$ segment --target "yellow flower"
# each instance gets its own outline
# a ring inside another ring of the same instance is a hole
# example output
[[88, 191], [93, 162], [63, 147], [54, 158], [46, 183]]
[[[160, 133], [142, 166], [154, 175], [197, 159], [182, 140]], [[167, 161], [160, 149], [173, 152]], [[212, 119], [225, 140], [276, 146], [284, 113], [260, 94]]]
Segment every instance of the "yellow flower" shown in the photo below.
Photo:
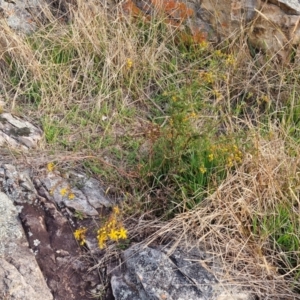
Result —
[[196, 116], [197, 116], [195, 112], [193, 112], [190, 114], [190, 118], [196, 118]]
[[200, 48], [201, 46], [202, 50], [206, 50], [208, 48], [209, 44], [207, 41], [202, 41], [200, 44]]
[[100, 249], [101, 249], [105, 248], [107, 239], [107, 236], [103, 234], [101, 234], [97, 236], [98, 241], [98, 245]]
[[208, 170], [203, 166], [201, 166], [199, 169], [202, 174], [203, 174]]
[[51, 162], [47, 164], [47, 169], [50, 173], [51, 172], [54, 170], [54, 164], [55, 163]]
[[229, 159], [227, 163], [227, 167], [231, 168], [233, 165], [233, 163], [231, 159]]
[[78, 229], [74, 232], [74, 236], [77, 241], [79, 241], [81, 246], [85, 244], [86, 240], [85, 238], [86, 234], [87, 228], [83, 227]]
[[222, 50], [217, 50], [216, 49], [215, 54], [217, 57], [222, 57], [223, 55], [221, 51]]
[[131, 69], [133, 64], [133, 61], [129, 58], [128, 58], [126, 63], [126, 67], [127, 69]]
[[112, 229], [108, 235], [111, 240], [113, 241], [117, 241], [119, 237], [118, 236], [118, 231], [113, 229]]
[[214, 82], [214, 74], [211, 72], [209, 72], [201, 71], [199, 75], [202, 80], [206, 83], [210, 83], [209, 84]]
[[231, 54], [227, 56], [226, 63], [228, 65], [234, 65], [235, 61], [235, 57]]
[[127, 230], [123, 227], [121, 227], [118, 233], [118, 237], [121, 239], [126, 239], [127, 237]]
[[107, 228], [111, 228], [109, 229], [114, 228], [115, 228], [116, 224], [116, 220], [114, 215], [111, 220], [105, 224], [106, 229]]
[[208, 159], [210, 162], [213, 161], [214, 157], [214, 155], [212, 153], [208, 155]]
[[67, 188], [63, 188], [60, 190], [60, 194], [63, 196], [65, 196], [68, 190]]
[[69, 200], [73, 200], [75, 198], [75, 194], [71, 192], [71, 193], [68, 194], [68, 198]]
[[114, 206], [113, 208], [113, 212], [117, 215], [120, 214], [120, 210], [119, 210], [118, 206]]

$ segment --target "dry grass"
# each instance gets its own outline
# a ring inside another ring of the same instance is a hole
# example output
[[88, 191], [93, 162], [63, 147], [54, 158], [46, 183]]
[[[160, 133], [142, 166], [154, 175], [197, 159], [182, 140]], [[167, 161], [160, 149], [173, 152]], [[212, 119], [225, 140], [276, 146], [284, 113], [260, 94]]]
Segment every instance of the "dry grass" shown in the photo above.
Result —
[[[242, 164], [231, 174], [225, 180], [212, 195], [192, 210], [177, 216], [161, 228], [147, 240], [148, 244], [157, 239], [171, 239], [176, 241], [174, 247], [179, 244], [184, 245], [188, 248], [195, 244], [212, 254], [212, 259], [217, 266], [221, 265], [220, 272], [216, 276], [225, 286], [236, 282], [243, 288], [251, 290], [262, 299], [298, 299], [300, 295], [291, 291], [291, 285], [299, 290], [299, 283], [296, 279], [299, 275], [300, 265], [299, 257], [300, 251], [298, 247], [294, 252], [279, 252], [280, 246], [276, 242], [273, 237], [276, 230], [280, 231], [279, 225], [285, 228], [286, 224], [279, 224], [276, 220], [280, 214], [279, 207], [286, 205], [290, 210], [290, 214], [295, 220], [295, 237], [299, 240], [300, 227], [299, 212], [299, 186], [294, 186], [294, 182], [299, 182], [299, 157], [291, 157], [287, 152], [290, 141], [284, 140], [274, 132], [274, 136], [268, 140], [258, 136], [254, 136], [255, 152], [247, 154]], [[266, 220], [277, 225], [273, 232], [263, 224]], [[296, 263], [291, 267], [290, 256], [298, 257]]]
[[[3, 74], [4, 88], [2, 93], [7, 102], [6, 106], [10, 111], [27, 115], [43, 125], [47, 142], [66, 147], [75, 151], [84, 148], [99, 148], [104, 139], [104, 135], [108, 133], [115, 139], [122, 134], [123, 122], [132, 127], [126, 130], [134, 130], [133, 116], [143, 116], [148, 109], [149, 93], [154, 85], [166, 76], [162, 67], [164, 63], [169, 60], [170, 53], [165, 43], [173, 37], [169, 35], [163, 36], [158, 28], [149, 26], [142, 28], [138, 22], [130, 22], [130, 18], [121, 17], [121, 9], [112, 15], [106, 10], [101, 7], [79, 1], [79, 7], [72, 12], [72, 20], [70, 24], [65, 24], [54, 20], [27, 39], [19, 36], [6, 26], [2, 28], [1, 39], [4, 51], [0, 55], [6, 66]], [[139, 106], [139, 113], [133, 110]], [[151, 32], [145, 32], [150, 28]]]

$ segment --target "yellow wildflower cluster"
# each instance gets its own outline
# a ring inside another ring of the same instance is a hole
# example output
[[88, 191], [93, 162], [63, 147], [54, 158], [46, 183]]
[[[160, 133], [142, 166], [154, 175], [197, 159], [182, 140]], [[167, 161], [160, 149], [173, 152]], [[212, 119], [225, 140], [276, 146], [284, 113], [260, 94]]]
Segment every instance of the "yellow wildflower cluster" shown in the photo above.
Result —
[[228, 65], [234, 65], [236, 61], [235, 57], [233, 56], [235, 55], [223, 53], [221, 50], [217, 50], [213, 52], [215, 53], [214, 54], [216, 58], [220, 58], [225, 59], [225, 64]]
[[235, 164], [233, 163], [241, 163], [242, 159], [243, 156], [241, 151], [240, 151], [236, 145], [233, 145], [229, 155], [228, 154], [227, 161], [227, 167], [231, 167]]
[[214, 83], [215, 79], [214, 77], [215, 77], [213, 73], [212, 72], [208, 72], [202, 71], [199, 74], [200, 80], [206, 83], [210, 84]]
[[217, 145], [212, 146], [210, 150], [210, 154], [208, 154], [208, 161], [212, 161], [216, 158], [225, 157], [226, 162], [226, 166], [230, 168], [230, 167], [234, 166], [235, 163], [240, 163], [242, 162], [243, 154], [235, 144], [231, 145], [221, 145], [223, 144], [215, 146]]
[[226, 65], [234, 65], [236, 61], [235, 57], [231, 54], [229, 54], [226, 59], [225, 61]]
[[103, 249], [106, 245], [107, 240], [117, 241], [120, 239], [126, 239], [127, 237], [127, 231], [119, 220], [120, 211], [118, 207], [114, 206], [112, 214], [111, 213], [110, 217], [102, 227], [97, 231], [97, 235], [98, 245], [100, 249]]
[[85, 244], [86, 242], [86, 236], [87, 228], [83, 227], [78, 229], [74, 232], [74, 236], [77, 241], [79, 241], [79, 242], [81, 246]]
[[194, 112], [187, 114], [183, 119], [184, 123], [185, 122], [191, 119], [195, 119], [197, 116], [198, 115]]

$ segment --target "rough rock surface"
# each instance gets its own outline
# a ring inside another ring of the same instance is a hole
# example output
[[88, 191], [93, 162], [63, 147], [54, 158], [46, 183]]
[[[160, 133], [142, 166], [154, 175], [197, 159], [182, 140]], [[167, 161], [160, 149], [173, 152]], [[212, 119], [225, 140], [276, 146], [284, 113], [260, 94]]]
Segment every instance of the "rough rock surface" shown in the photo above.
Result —
[[104, 207], [102, 206], [108, 207], [112, 206], [112, 202], [104, 196], [104, 191], [98, 181], [92, 178], [88, 178], [82, 174], [70, 173], [66, 175], [70, 178], [67, 180], [63, 178], [56, 172], [49, 172], [45, 178], [41, 178], [39, 179], [43, 187], [46, 188], [48, 193], [52, 196], [54, 201], [59, 205], [63, 205], [67, 207], [76, 211], [79, 211], [89, 216], [94, 216], [98, 215], [97, 209]]
[[[19, 268], [26, 270], [28, 268], [32, 269], [31, 262], [27, 263], [26, 257], [23, 253], [28, 252], [38, 262], [37, 269], [39, 265], [50, 289], [56, 300], [63, 300], [68, 299], [81, 300], [90, 299], [92, 290], [96, 291], [100, 281], [98, 271], [87, 271], [92, 266], [90, 261], [82, 256], [83, 250], [75, 239], [73, 233], [78, 226], [73, 202], [78, 201], [76, 208], [82, 209], [86, 218], [93, 214], [93, 219], [88, 218], [81, 223], [88, 224], [96, 221], [94, 211], [103, 208], [102, 202], [111, 205], [110, 201], [102, 196], [98, 202], [93, 198], [95, 192], [102, 192], [100, 185], [96, 180], [89, 179], [82, 175], [78, 175], [83, 183], [92, 183], [95, 190], [90, 191], [86, 185], [84, 193], [80, 191], [81, 185], [76, 189], [72, 190], [78, 199], [70, 199], [64, 204], [63, 197], [59, 191], [60, 185], [55, 186], [56, 192], [52, 195], [42, 183], [44, 177], [45, 181], [49, 177], [55, 178], [55, 182], [64, 183], [63, 187], [73, 187], [71, 182], [66, 180], [58, 171], [52, 172], [40, 172], [36, 179], [33, 170], [24, 168], [19, 171], [15, 166], [3, 163], [0, 167], [0, 188], [10, 197], [9, 202], [15, 215], [9, 219], [6, 214], [2, 214], [2, 207], [5, 212], [9, 211], [0, 200], [1, 225], [0, 230], [1, 235], [0, 250], [11, 254], [9, 262], [17, 260]], [[24, 285], [32, 295], [40, 291], [25, 285], [26, 281], [39, 284], [39, 280], [35, 281], [24, 273], [24, 278], [16, 277], [15, 270], [0, 269], [0, 292], [1, 284], [6, 285], [6, 277], [8, 276], [16, 287]], [[25, 250], [21, 251], [19, 246], [15, 245], [15, 241], [18, 236], [26, 242]], [[11, 298], [14, 299], [53, 299], [45, 296], [28, 296], [24, 293], [23, 298]], [[16, 224], [18, 212], [28, 241], [26, 240], [20, 224]], [[12, 250], [17, 251], [24, 259], [20, 260]], [[93, 207], [88, 203], [88, 199], [92, 199]], [[2, 235], [6, 238], [2, 244]], [[6, 221], [8, 226], [2, 226]], [[17, 210], [12, 204], [16, 204]], [[40, 286], [46, 286], [45, 282]], [[3, 268], [7, 266], [3, 263]]]
[[186, 31], [191, 33], [191, 39], [198, 44], [204, 41], [218, 42], [230, 38], [236, 38], [241, 29], [246, 31], [250, 45], [256, 49], [260, 49], [285, 61], [290, 53], [292, 47], [298, 46], [300, 41], [300, 5], [299, 1], [285, 0], [274, 0], [270, 1], [256, 0], [189, 0], [183, 1], [169, 0], [165, 1], [155, 0], [126, 0], [123, 4], [123, 8], [126, 13], [130, 13], [136, 16], [142, 16], [149, 19], [153, 11], [155, 10], [164, 15], [169, 23], [178, 28], [182, 33], [181, 38], [186, 39]]
[[42, 131], [28, 122], [15, 117], [8, 113], [2, 113], [0, 116], [0, 146], [7, 144], [9, 147], [17, 149], [26, 150], [37, 147], [38, 143], [41, 139], [42, 135]]
[[34, 254], [30, 250], [22, 227], [18, 217], [18, 212], [11, 199], [8, 198], [4, 193], [0, 192], [0, 299], [23, 300], [38, 300], [42, 299], [49, 300], [54, 299], [46, 284], [35, 258]]
[[210, 270], [216, 266], [208, 266], [206, 262], [207, 255], [199, 250], [193, 249], [187, 252], [178, 248], [169, 257], [166, 250], [152, 248], [148, 247], [133, 246], [124, 251], [124, 260], [126, 271], [112, 276], [111, 283], [114, 296], [116, 300], [149, 299], [164, 299], [185, 300], [183, 299], [204, 300], [210, 299], [219, 300], [223, 299], [232, 300], [247, 300], [254, 299], [250, 293], [239, 290], [233, 286], [228, 287], [228, 290], [219, 284], [217, 280]]
[[[292, 47], [299, 45], [300, 39], [300, 5], [299, 1], [293, 0], [203, 0], [163, 0], [126, 0], [121, 2], [124, 12], [129, 13], [149, 19], [154, 10], [158, 11], [166, 15], [169, 22], [182, 30], [187, 26], [191, 34], [192, 39], [196, 42], [201, 42], [205, 40], [216, 42], [232, 37], [234, 38], [242, 28], [248, 27], [247, 32], [249, 38], [249, 42], [254, 48], [262, 49], [272, 55], [276, 55], [285, 61], [290, 53]], [[76, 1], [70, 0], [46, 1], [48, 0], [29, 0], [25, 1], [17, 0], [12, 1], [8, 0], [0, 0], [0, 18], [5, 19], [7, 23], [11, 28], [28, 34], [32, 32], [36, 29], [37, 25], [34, 20], [40, 17], [42, 11], [48, 8], [51, 2], [51, 9], [55, 8], [57, 11], [66, 12], [70, 6], [75, 8]], [[98, 1], [100, 6], [106, 3], [119, 2], [110, 0], [108, 1]], [[186, 38], [183, 32], [182, 38]]]
[[0, 13], [3, 19], [6, 21], [8, 26], [17, 31], [27, 34], [32, 33], [36, 28], [36, 24], [30, 12], [34, 10], [37, 15], [39, 10], [40, 11], [45, 3], [43, 0], [29, 0], [25, 1], [21, 0], [0, 0]]

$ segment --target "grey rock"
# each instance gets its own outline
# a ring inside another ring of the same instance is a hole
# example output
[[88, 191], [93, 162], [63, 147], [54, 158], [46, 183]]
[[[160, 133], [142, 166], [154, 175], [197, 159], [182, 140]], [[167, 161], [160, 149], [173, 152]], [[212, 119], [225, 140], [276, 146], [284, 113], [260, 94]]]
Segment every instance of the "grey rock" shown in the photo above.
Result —
[[[18, 170], [15, 166], [8, 164], [4, 164], [0, 166], [0, 185], [5, 193], [16, 203], [19, 204], [25, 203], [33, 204], [39, 196], [39, 194], [43, 189], [43, 193], [40, 196], [53, 200], [58, 206], [63, 205], [76, 211], [79, 211], [88, 216], [94, 216], [98, 215], [97, 208], [113, 206], [113, 202], [104, 195], [104, 191], [99, 181], [92, 178], [88, 178], [82, 174], [78, 175], [72, 174], [69, 179], [64, 178], [59, 172], [49, 172], [35, 181], [38, 191], [36, 191], [36, 188], [31, 179], [31, 169]], [[70, 198], [71, 194], [75, 196]]]
[[101, 185], [99, 181], [93, 178], [89, 178], [83, 174], [80, 174], [72, 172], [70, 176], [75, 183], [79, 186], [79, 188], [87, 198], [89, 204], [95, 208], [108, 207], [112, 206], [112, 201], [108, 199], [105, 195], [105, 192]]
[[25, 202], [33, 204], [37, 197], [37, 193], [33, 184], [30, 177], [30, 170], [27, 169], [20, 171], [14, 166], [9, 164], [3, 164], [0, 168], [0, 185], [5, 193], [17, 204], [21, 204]]
[[[146, 291], [147, 297], [146, 299], [195, 299], [204, 300], [211, 295], [196, 287], [193, 281], [181, 271], [175, 263], [164, 253], [156, 249], [146, 247], [145, 249], [129, 248], [124, 253], [124, 258], [129, 271], [131, 275], [130, 278], [134, 278], [139, 286]], [[202, 275], [206, 276], [207, 272], [205, 271]], [[198, 275], [202, 276], [199, 271]]]
[[121, 277], [113, 275], [111, 279], [111, 284], [114, 296], [116, 300], [136, 300], [147, 299], [145, 298], [140, 296], [140, 292], [133, 286], [130, 286], [133, 288], [129, 288], [128, 284], [123, 277]]
[[30, 250], [23, 231], [22, 227], [18, 218], [18, 213], [12, 202], [4, 193], [0, 192], [0, 299], [23, 300], [38, 300], [42, 299], [49, 300], [54, 299], [47, 286], [33, 254]]
[[143, 299], [162, 299], [187, 300], [191, 299], [208, 300], [220, 300], [224, 299], [231, 300], [236, 300], [240, 299], [247, 300], [253, 299], [251, 293], [239, 289], [238, 284], [225, 288], [219, 284], [212, 271], [216, 266], [208, 267], [206, 263], [207, 257], [205, 253], [195, 249], [188, 251], [177, 248], [169, 257], [167, 254], [168, 249], [164, 250], [138, 246], [132, 246], [124, 252], [124, 262], [126, 271], [118, 274], [113, 274], [111, 280], [111, 284], [114, 296], [116, 300]]
[[[49, 172], [46, 177], [39, 179], [48, 192], [53, 198], [55, 202], [59, 205], [63, 204], [65, 206], [74, 210], [79, 211], [89, 216], [94, 216], [98, 215], [97, 209], [103, 207], [109, 207], [113, 205], [112, 201], [105, 197], [103, 188], [101, 186], [100, 182], [92, 178], [88, 178], [82, 174], [77, 174], [73, 172], [69, 174], [68, 180], [61, 177], [60, 172]], [[70, 194], [74, 194], [74, 198], [70, 199]], [[63, 189], [65, 192], [61, 193]]]
[[7, 144], [11, 147], [15, 149], [18, 149], [26, 151], [29, 149], [26, 146], [18, 144], [16, 140], [12, 138], [8, 135], [0, 131], [0, 146]]
[[272, 3], [276, 5], [289, 14], [293, 14], [300, 15], [300, 8], [299, 1], [297, 0], [269, 0], [268, 2]]
[[33, 148], [37, 147], [38, 143], [42, 137], [42, 131], [38, 128], [28, 122], [15, 117], [8, 113], [2, 113], [0, 116], [0, 144], [1, 146], [6, 143], [11, 147], [23, 150], [28, 150], [29, 148]]
[[20, 0], [0, 0], [0, 8], [2, 12], [2, 15], [10, 28], [24, 34], [29, 34], [35, 31], [37, 27], [37, 25], [33, 17], [29, 11], [34, 11], [36, 14], [35, 18], [46, 5], [46, 1], [40, 0], [28, 0], [24, 1]]
[[[47, 188], [48, 192], [52, 195], [54, 200], [58, 205], [62, 204], [77, 211], [79, 211], [87, 215], [94, 216], [98, 215], [97, 210], [90, 205], [87, 200], [85, 196], [79, 189], [71, 187], [69, 182], [61, 177], [53, 173], [48, 173], [46, 178], [41, 179], [42, 184]], [[75, 197], [72, 199], [70, 199], [69, 196], [72, 193]], [[62, 192], [64, 189], [66, 192]]]

